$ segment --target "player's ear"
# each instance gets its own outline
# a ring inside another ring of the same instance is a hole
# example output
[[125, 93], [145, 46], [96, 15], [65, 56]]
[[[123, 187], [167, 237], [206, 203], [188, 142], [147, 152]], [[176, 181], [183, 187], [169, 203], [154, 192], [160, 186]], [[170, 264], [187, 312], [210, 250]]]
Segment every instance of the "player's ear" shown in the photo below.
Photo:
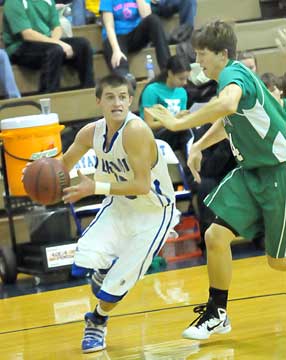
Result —
[[134, 97], [135, 96], [131, 96], [130, 94], [129, 99], [129, 105], [130, 107], [133, 101]]

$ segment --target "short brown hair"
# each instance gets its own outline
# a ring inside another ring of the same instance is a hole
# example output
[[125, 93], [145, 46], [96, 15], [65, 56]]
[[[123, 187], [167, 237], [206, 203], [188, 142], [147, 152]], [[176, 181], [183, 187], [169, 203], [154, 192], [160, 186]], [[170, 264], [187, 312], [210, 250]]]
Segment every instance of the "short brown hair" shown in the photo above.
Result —
[[217, 54], [218, 53], [224, 50], [228, 50], [228, 59], [236, 59], [237, 38], [232, 26], [230, 24], [220, 20], [215, 21], [211, 22], [194, 31], [192, 37], [192, 45], [194, 49], [207, 49]]

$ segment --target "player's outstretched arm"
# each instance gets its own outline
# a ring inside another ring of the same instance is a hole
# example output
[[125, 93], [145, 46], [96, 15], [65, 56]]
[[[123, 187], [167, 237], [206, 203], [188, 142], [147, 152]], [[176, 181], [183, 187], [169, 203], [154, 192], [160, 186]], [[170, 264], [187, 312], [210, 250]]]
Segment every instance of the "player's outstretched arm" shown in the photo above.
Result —
[[151, 108], [147, 109], [151, 116], [161, 122], [163, 126], [172, 131], [179, 131], [203, 125], [209, 123], [213, 123], [218, 119], [234, 113], [237, 109], [239, 101], [242, 95], [242, 91], [240, 87], [234, 83], [231, 83], [222, 90], [217, 98], [215, 98], [197, 111], [186, 115], [178, 119], [173, 116], [167, 109], [160, 105], [157, 105]]

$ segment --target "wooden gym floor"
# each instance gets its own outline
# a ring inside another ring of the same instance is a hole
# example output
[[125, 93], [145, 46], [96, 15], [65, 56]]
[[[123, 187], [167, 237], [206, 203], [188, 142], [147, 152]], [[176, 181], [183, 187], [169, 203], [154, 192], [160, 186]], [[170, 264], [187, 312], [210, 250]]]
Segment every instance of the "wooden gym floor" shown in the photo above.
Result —
[[85, 355], [81, 354], [80, 345], [83, 328], [83, 316], [85, 312], [93, 309], [95, 302], [88, 285], [84, 285], [40, 293], [14, 297], [0, 300], [0, 360], [28, 360], [41, 359], [54, 360], [93, 359], [108, 360], [112, 359], [181, 360], [191, 359], [210, 360], [243, 360], [270, 359], [281, 360], [286, 359], [286, 273], [276, 272], [268, 267], [264, 255], [233, 261], [234, 270], [228, 310], [233, 329], [231, 333], [224, 335], [215, 335], [208, 340], [203, 342], [181, 339], [181, 331], [195, 318], [192, 310], [194, 306], [206, 300], [208, 286], [206, 266], [199, 266], [148, 275], [134, 287], [125, 299], [113, 312], [109, 321], [106, 351]]

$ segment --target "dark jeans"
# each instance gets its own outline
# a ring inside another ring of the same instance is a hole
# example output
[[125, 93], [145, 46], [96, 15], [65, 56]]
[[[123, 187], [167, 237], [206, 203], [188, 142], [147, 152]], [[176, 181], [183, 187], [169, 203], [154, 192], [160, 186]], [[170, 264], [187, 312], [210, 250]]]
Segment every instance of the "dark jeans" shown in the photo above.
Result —
[[[117, 35], [117, 39], [121, 50], [126, 56], [129, 53], [141, 50], [144, 47], [150, 42], [152, 42], [155, 48], [156, 53], [157, 61], [161, 70], [165, 68], [170, 54], [166, 37], [165, 33], [160, 20], [158, 16], [152, 14], [142, 19], [141, 23], [132, 31], [125, 35]], [[104, 54], [108, 65], [111, 70], [116, 73], [125, 76], [129, 71], [129, 65], [127, 61], [122, 59], [120, 64], [117, 68], [113, 69], [111, 63], [112, 49], [108, 39], [104, 41]]]
[[160, 0], [159, 4], [152, 4], [152, 11], [153, 11], [160, 16], [165, 17], [171, 17], [174, 13], [179, 12], [180, 24], [188, 24], [194, 27], [194, 19], [196, 15], [197, 9], [197, 0]]
[[39, 89], [39, 92], [46, 93], [59, 91], [60, 85], [60, 79], [62, 71], [62, 65], [66, 64], [70, 65], [76, 69], [78, 73], [81, 88], [85, 88], [94, 87], [94, 83], [92, 51], [89, 43], [85, 38], [77, 37], [70, 38], [64, 38], [63, 41], [69, 44], [72, 48], [75, 56], [71, 59], [67, 59], [61, 45], [41, 42], [24, 42], [11, 57], [11, 61], [15, 64], [33, 69], [41, 69]]

